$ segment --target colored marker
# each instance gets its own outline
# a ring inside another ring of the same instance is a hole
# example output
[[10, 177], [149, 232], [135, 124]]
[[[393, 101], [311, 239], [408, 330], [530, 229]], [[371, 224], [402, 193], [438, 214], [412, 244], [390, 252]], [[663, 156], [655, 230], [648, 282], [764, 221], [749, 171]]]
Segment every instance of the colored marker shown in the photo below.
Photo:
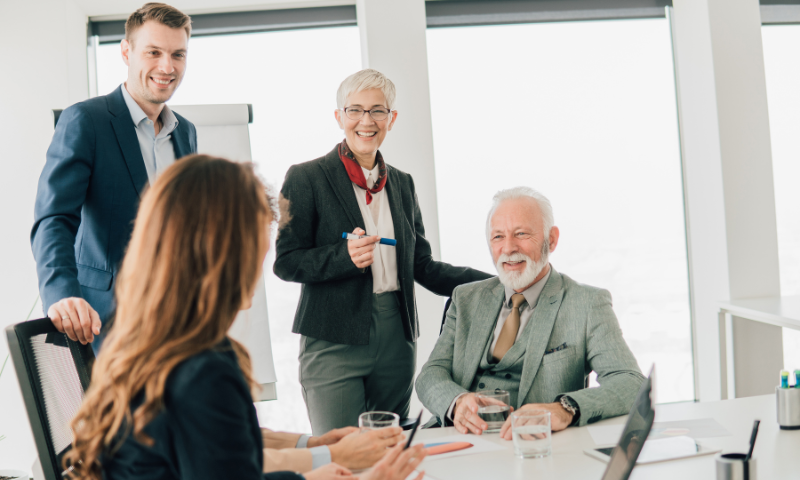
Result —
[[789, 388], [788, 378], [789, 374], [789, 372], [785, 370], [781, 370], [781, 388]]
[[800, 370], [796, 370], [794, 371], [795, 377], [795, 388], [800, 388]]
[[[368, 237], [368, 235], [364, 235], [360, 236], [344, 232], [343, 231], [342, 238], [344, 239], [351, 240], [355, 240], [363, 238]], [[385, 245], [392, 246], [396, 246], [397, 242], [395, 239], [380, 238], [379, 243]]]

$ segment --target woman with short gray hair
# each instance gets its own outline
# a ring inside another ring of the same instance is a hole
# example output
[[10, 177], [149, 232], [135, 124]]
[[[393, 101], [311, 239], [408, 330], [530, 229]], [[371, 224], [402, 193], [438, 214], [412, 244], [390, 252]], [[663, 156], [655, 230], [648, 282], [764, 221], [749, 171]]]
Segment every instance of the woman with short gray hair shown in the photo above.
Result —
[[456, 286], [492, 276], [479, 271], [434, 260], [425, 233], [412, 176], [385, 163], [378, 149], [397, 119], [395, 86], [383, 73], [367, 68], [344, 79], [337, 93], [336, 119], [346, 138], [324, 157], [290, 167], [280, 194], [288, 201], [288, 220], [281, 225], [276, 244], [275, 274], [284, 280], [304, 284], [292, 331], [301, 334], [300, 357], [300, 378], [313, 432], [318, 435], [335, 428], [357, 424], [359, 414], [366, 411], [390, 411], [407, 418], [415, 368], [415, 344], [419, 331], [414, 291], [415, 281], [436, 294], [449, 297]]

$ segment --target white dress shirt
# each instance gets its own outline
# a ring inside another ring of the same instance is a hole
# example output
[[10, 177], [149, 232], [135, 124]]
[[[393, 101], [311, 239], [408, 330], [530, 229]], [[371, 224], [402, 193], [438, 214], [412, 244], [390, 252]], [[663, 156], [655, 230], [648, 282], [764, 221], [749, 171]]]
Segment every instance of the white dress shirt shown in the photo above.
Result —
[[176, 161], [171, 135], [178, 125], [177, 118], [168, 106], [164, 105], [160, 117], [163, 126], [156, 136], [153, 123], [128, 92], [125, 84], [122, 84], [122, 93], [132, 118], [150, 184], [152, 185], [158, 175]]
[[[541, 293], [553, 269], [549, 268], [547, 273], [544, 277], [522, 292], [525, 298], [525, 302], [520, 308], [520, 326], [515, 341], [519, 339], [532, 315]], [[497, 319], [496, 325], [490, 347], [488, 351], [488, 360], [492, 360], [492, 355], [498, 340], [499, 335], [512, 308], [511, 297], [517, 292], [506, 286], [504, 302]], [[452, 421], [455, 407], [457, 400], [470, 392], [464, 392], [456, 397], [452, 402], [447, 413], [447, 417]]]
[[[377, 235], [383, 238], [395, 239], [395, 235], [389, 201], [385, 187], [380, 192], [373, 194], [371, 203], [367, 206], [365, 190], [353, 183], [356, 198], [366, 226], [366, 234], [370, 236]], [[396, 247], [387, 245], [377, 244], [374, 253], [373, 263], [371, 267], [373, 278], [373, 293], [381, 293], [400, 290], [398, 275]], [[372, 170], [362, 169], [368, 188], [372, 188], [378, 179], [380, 167], [376, 164]]]

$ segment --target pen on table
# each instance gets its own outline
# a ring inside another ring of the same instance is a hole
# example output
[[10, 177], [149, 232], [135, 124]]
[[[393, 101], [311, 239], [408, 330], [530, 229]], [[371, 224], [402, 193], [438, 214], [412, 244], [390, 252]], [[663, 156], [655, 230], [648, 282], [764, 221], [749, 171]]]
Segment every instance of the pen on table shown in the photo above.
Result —
[[411, 428], [411, 432], [407, 441], [405, 445], [404, 450], [405, 450], [409, 448], [417, 430], [420, 424], [422, 415], [424, 410], [421, 410], [419, 415], [413, 424]]
[[789, 376], [789, 372], [785, 370], [781, 370], [781, 387], [779, 388], [789, 388], [788, 378]]
[[[368, 237], [368, 235], [360, 235], [362, 236], [351, 234], [352, 233], [343, 232], [342, 239], [355, 240], [363, 238]], [[394, 239], [380, 238], [379, 243], [385, 245], [392, 246], [396, 246], [397, 241]]]
[[749, 462], [752, 456], [757, 435], [760, 423], [760, 420], [755, 420], [754, 422], [750, 440], [749, 450], [744, 460], [744, 474], [745, 480], [749, 480]]

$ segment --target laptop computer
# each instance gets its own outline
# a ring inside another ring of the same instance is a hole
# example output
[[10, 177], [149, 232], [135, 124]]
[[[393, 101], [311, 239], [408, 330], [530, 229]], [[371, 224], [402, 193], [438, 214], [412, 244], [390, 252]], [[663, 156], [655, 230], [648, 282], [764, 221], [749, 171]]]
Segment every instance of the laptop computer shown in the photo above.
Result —
[[584, 453], [603, 461], [607, 461], [608, 465], [601, 480], [627, 480], [636, 464], [651, 463], [718, 452], [720, 449], [712, 449], [699, 445], [692, 439], [688, 437], [680, 437], [652, 440], [645, 444], [652, 428], [655, 416], [652, 382], [655, 368], [653, 365], [647, 378], [640, 388], [635, 401], [631, 409], [620, 439], [615, 446], [587, 449]]

